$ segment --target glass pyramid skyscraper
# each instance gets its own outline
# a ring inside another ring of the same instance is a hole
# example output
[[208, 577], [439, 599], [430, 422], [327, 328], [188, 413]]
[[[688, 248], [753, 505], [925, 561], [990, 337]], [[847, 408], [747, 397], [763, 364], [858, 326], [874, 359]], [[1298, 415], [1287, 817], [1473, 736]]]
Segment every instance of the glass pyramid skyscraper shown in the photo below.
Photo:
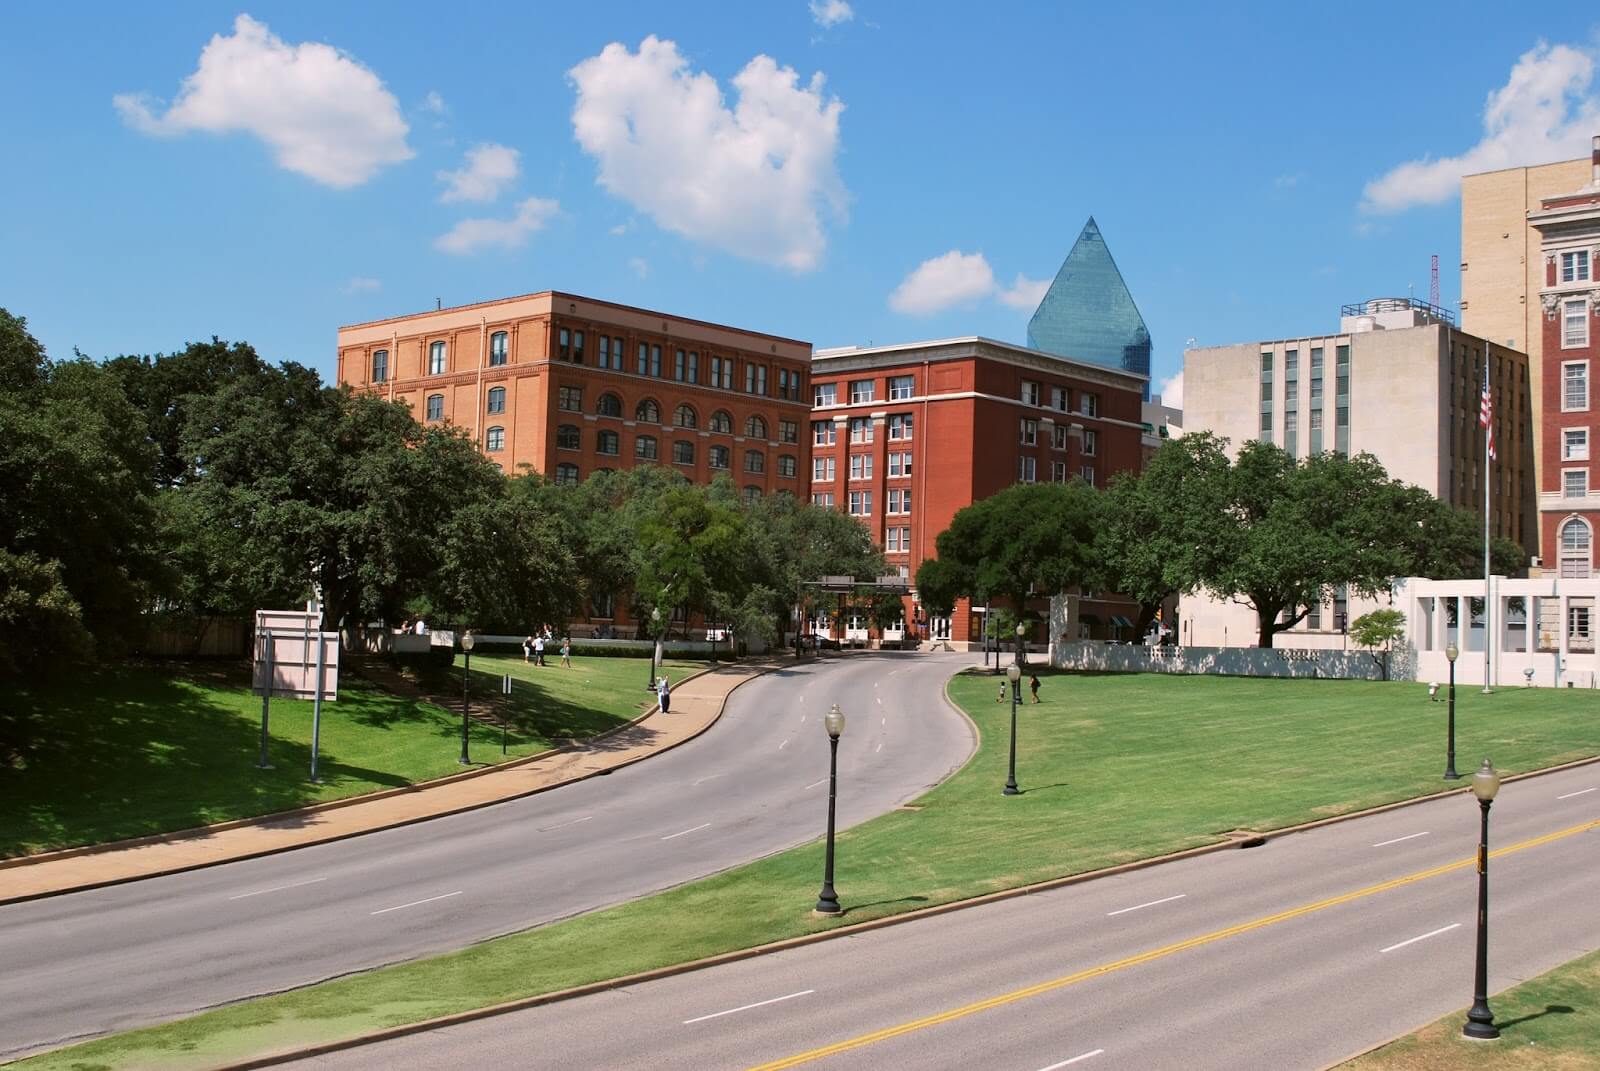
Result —
[[[1028, 324], [1028, 347], [1058, 355], [1148, 376], [1150, 368], [1151, 336], [1093, 217], [1090, 217]], [[1150, 399], [1148, 378], [1144, 390], [1144, 400]]]

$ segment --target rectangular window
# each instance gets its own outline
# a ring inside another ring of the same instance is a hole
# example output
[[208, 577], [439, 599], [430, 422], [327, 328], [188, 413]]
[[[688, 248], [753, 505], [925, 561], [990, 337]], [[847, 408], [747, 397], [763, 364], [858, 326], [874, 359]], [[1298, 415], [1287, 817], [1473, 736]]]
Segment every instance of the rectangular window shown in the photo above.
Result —
[[1310, 414], [1310, 440], [1309, 447], [1311, 455], [1322, 452], [1323, 427], [1324, 415], [1322, 409], [1318, 408], [1312, 410]]
[[1274, 367], [1274, 358], [1272, 352], [1269, 351], [1260, 353], [1260, 364], [1261, 378], [1265, 381], [1271, 379]]
[[1588, 438], [1588, 430], [1584, 428], [1571, 428], [1563, 430], [1563, 446], [1562, 461], [1585, 461], [1589, 459]]
[[1272, 443], [1272, 414], [1269, 407], [1261, 412], [1258, 438], [1260, 442], [1268, 443]]
[[1590, 277], [1590, 268], [1589, 253], [1586, 249], [1581, 251], [1565, 252], [1561, 254], [1561, 269], [1560, 278], [1562, 282], [1570, 282], [1587, 281]]
[[779, 476], [787, 478], [792, 478], [796, 476], [797, 468], [797, 463], [796, 458], [790, 455], [781, 455], [778, 459], [778, 472]]
[[1562, 411], [1584, 411], [1589, 408], [1588, 385], [1587, 378], [1588, 362], [1570, 362], [1563, 365], [1563, 382]]
[[696, 351], [691, 351], [688, 355], [688, 365], [686, 377], [686, 381], [690, 383], [699, 383], [699, 353]]
[[687, 352], [682, 349], [676, 349], [674, 356], [673, 378], [680, 382], [684, 381], [687, 373]]
[[746, 363], [746, 379], [745, 392], [765, 396], [767, 392], [767, 366], [751, 363]]
[[815, 408], [829, 407], [837, 404], [837, 384], [831, 383], [813, 385]]
[[429, 375], [443, 374], [446, 370], [446, 343], [442, 341], [436, 341], [430, 344], [429, 367]]
[[1061, 483], [1066, 482], [1067, 476], [1066, 477], [1067, 466], [1065, 462], [1060, 461], [1052, 462], [1051, 471], [1051, 476], [1052, 482]]
[[1080, 468], [1080, 475], [1087, 484], [1094, 486], [1096, 479], [1096, 471], [1094, 466], [1085, 465]]
[[1308, 611], [1304, 621], [1304, 627], [1311, 631], [1320, 631], [1322, 627], [1322, 607], [1321, 602], [1308, 606]]
[[648, 359], [649, 347], [645, 342], [639, 342], [637, 350], [636, 374], [643, 376], [647, 374], [649, 365]]
[[1084, 391], [1080, 396], [1080, 411], [1083, 415], [1093, 417], [1098, 416], [1098, 395]]
[[569, 359], [571, 344], [570, 330], [563, 328], [558, 331], [558, 358], [564, 361]]
[[1589, 337], [1587, 308], [1585, 300], [1580, 299], [1563, 302], [1563, 348], [1570, 348], [1587, 346]]
[[585, 341], [584, 332], [580, 331], [576, 331], [573, 336], [572, 363], [580, 364], [584, 363], [584, 357]]
[[487, 428], [485, 444], [488, 451], [501, 451], [504, 447], [504, 428], [499, 426]]
[[798, 431], [796, 422], [782, 419], [779, 423], [779, 442], [793, 444], [798, 442]]
[[912, 472], [912, 459], [913, 455], [909, 452], [896, 452], [888, 454], [888, 476], [910, 476]]
[[873, 424], [871, 418], [852, 418], [849, 423], [850, 434], [849, 441], [854, 444], [859, 443], [870, 443], [874, 441]]
[[1563, 493], [1566, 498], [1582, 498], [1588, 495], [1588, 473], [1586, 469], [1575, 469], [1563, 471]]
[[1298, 349], [1289, 349], [1285, 351], [1284, 378], [1287, 383], [1296, 380], [1298, 375]]
[[582, 412], [583, 408], [582, 401], [582, 388], [576, 387], [563, 386], [558, 389], [558, 408], [565, 411]]
[[1588, 640], [1591, 635], [1591, 606], [1581, 604], [1569, 604], [1568, 615], [1568, 625], [1569, 639]]
[[836, 478], [836, 459], [832, 457], [815, 457], [813, 461], [813, 480], [817, 482], [833, 482]]
[[1069, 390], [1064, 387], [1055, 386], [1051, 388], [1051, 408], [1063, 412], [1068, 411], [1070, 407]]
[[1052, 448], [1056, 450], [1066, 450], [1068, 439], [1068, 425], [1057, 424], [1052, 427]]
[[874, 379], [849, 381], [849, 393], [851, 404], [869, 402], [874, 400]]
[[1019, 481], [1025, 483], [1033, 483], [1036, 479], [1036, 460], [1030, 456], [1024, 456], [1019, 459]]
[[812, 421], [813, 443], [818, 446], [832, 445], [836, 444], [836, 425], [832, 420]]
[[871, 479], [873, 474], [873, 457], [869, 454], [852, 454], [849, 459], [850, 465], [850, 473], [849, 478], [852, 480]]
[[812, 494], [811, 499], [813, 505], [824, 508], [830, 509], [834, 508], [835, 502], [833, 492], [817, 492]]
[[1021, 386], [1021, 400], [1024, 404], [1035, 406], [1040, 405], [1040, 383], [1023, 380]]
[[598, 367], [605, 369], [610, 368], [611, 340], [609, 336], [603, 335], [597, 337]]
[[1020, 441], [1024, 445], [1037, 445], [1038, 420], [1023, 418], [1019, 420]]
[[489, 366], [501, 366], [507, 363], [507, 352], [508, 336], [506, 332], [496, 332], [490, 337]]
[[1349, 456], [1349, 415], [1347, 406], [1338, 406], [1336, 410], [1335, 442], [1334, 446], [1335, 452], [1345, 456]]
[[888, 437], [890, 441], [908, 441], [912, 439], [914, 427], [914, 414], [895, 414], [888, 417]]
[[1083, 434], [1083, 448], [1082, 453], [1086, 456], [1096, 456], [1098, 448], [1098, 432], [1094, 430], [1088, 430], [1086, 429]]
[[1293, 410], [1287, 410], [1284, 415], [1284, 436], [1283, 449], [1293, 458], [1297, 453], [1297, 437], [1298, 413]]
[[905, 400], [914, 397], [914, 376], [907, 375], [903, 376], [890, 377], [888, 383], [890, 400]]
[[851, 515], [864, 516], [872, 515], [872, 491], [851, 491], [848, 497], [848, 511]]
[[662, 373], [662, 353], [660, 345], [652, 345], [650, 348], [650, 366], [648, 374], [653, 377], [660, 378]]
[[886, 552], [895, 553], [900, 552], [899, 532], [898, 528], [890, 527], [886, 532], [886, 537], [885, 548]]
[[886, 514], [903, 515], [912, 513], [912, 492], [910, 488], [890, 488], [887, 493], [887, 501]]
[[388, 350], [378, 350], [373, 353], [372, 360], [372, 382], [385, 382], [388, 377]]

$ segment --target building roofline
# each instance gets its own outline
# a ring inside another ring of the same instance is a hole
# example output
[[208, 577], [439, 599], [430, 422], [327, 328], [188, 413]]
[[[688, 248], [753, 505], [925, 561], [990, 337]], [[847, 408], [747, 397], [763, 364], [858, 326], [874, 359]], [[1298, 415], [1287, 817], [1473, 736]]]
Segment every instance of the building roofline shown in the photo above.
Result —
[[812, 358], [813, 368], [819, 361], [876, 356], [945, 347], [978, 346], [990, 347], [1015, 354], [1047, 359], [1091, 372], [1109, 374], [1124, 377], [1136, 383], [1149, 382], [1150, 376], [1081, 359], [1067, 357], [1048, 351], [1034, 349], [982, 336], [974, 335], [860, 347], [835, 347], [814, 349]]
[[1462, 179], [1515, 171], [1523, 171], [1569, 163], [1584, 163], [1589, 162], [1582, 156], [1569, 159], [1550, 161], [1538, 164], [1516, 165], [1508, 167], [1491, 169], [1463, 174]]
[[807, 341], [766, 333], [732, 325], [686, 317], [679, 314], [633, 306], [564, 291], [547, 290], [503, 297], [454, 306], [449, 306], [354, 323], [339, 325], [338, 330], [344, 331], [412, 320], [422, 316], [464, 311], [542, 297], [576, 300], [628, 312], [639, 313], [683, 324], [719, 329], [779, 342], [802, 346], [811, 346]]
[[1318, 334], [1307, 334], [1274, 339], [1248, 340], [1185, 348], [1185, 354], [1252, 346], [1269, 346], [1331, 340], [1347, 340], [1367, 335], [1392, 335], [1406, 332], [1436, 329], [1446, 329], [1454, 336], [1469, 338], [1505, 351], [1526, 355], [1525, 351], [1483, 337], [1443, 321], [1398, 328], [1386, 328], [1370, 331], [1335, 331]]

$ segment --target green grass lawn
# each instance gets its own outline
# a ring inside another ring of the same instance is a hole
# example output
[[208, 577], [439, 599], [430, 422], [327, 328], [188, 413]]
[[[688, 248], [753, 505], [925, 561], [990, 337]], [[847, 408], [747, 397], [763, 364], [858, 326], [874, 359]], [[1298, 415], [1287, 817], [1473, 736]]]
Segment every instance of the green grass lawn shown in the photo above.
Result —
[[[0, 703], [0, 753], [12, 757], [0, 770], [0, 857], [184, 829], [413, 783], [458, 772], [460, 721], [435, 705], [382, 692], [348, 671], [341, 674], [339, 699], [322, 707], [318, 785], [309, 781], [312, 703], [277, 699], [271, 703], [269, 754], [274, 770], [257, 769], [261, 703], [249, 693], [246, 665], [142, 663], [90, 669], [49, 685], [17, 690]], [[510, 671], [520, 679], [513, 689], [509, 758], [540, 752], [563, 738], [590, 736], [638, 716], [652, 700], [644, 688], [646, 659], [582, 659], [571, 669], [528, 667], [490, 656], [473, 659], [474, 690], [499, 695], [499, 673]], [[476, 720], [471, 725], [471, 758], [482, 763], [501, 762], [501, 731]], [[667, 663], [676, 677], [699, 664]], [[444, 683], [459, 691], [459, 667]]]
[[1502, 1037], [1488, 1042], [1466, 1040], [1461, 1033], [1466, 1013], [1465, 1008], [1421, 1030], [1341, 1066], [1349, 1071], [1453, 1071], [1465, 1067], [1488, 1071], [1600, 1071], [1600, 953], [1589, 954], [1491, 998], [1490, 1004]]
[[[822, 846], [813, 843], [665, 893], [431, 959], [391, 967], [35, 1058], [29, 1068], [69, 1068], [78, 1065], [186, 1067], [268, 1046], [329, 1038], [539, 993], [1206, 843], [1237, 827], [1264, 830], [1437, 791], [1443, 786], [1445, 705], [1427, 701], [1424, 687], [1413, 684], [1136, 675], [1046, 675], [1042, 703], [1020, 711], [1018, 776], [1024, 795], [1003, 797], [1009, 706], [995, 703], [993, 677], [957, 676], [949, 690], [981, 727], [983, 746], [967, 767], [917, 801], [917, 809], [892, 812], [840, 835], [836, 883], [846, 910], [841, 921], [811, 918], [822, 871]], [[1591, 692], [1508, 689], [1488, 697], [1463, 689], [1458, 695], [1458, 764], [1468, 771], [1487, 753], [1506, 774], [1600, 753], [1600, 718]], [[827, 769], [825, 747], [814, 755], [819, 774]]]

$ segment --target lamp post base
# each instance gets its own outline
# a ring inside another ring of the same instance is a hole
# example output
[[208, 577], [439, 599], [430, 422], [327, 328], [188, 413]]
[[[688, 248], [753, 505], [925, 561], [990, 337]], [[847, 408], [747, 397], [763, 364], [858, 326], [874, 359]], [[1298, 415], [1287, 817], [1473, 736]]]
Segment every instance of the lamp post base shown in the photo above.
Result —
[[835, 891], [831, 887], [823, 889], [818, 901], [813, 910], [814, 915], [836, 915], [843, 912]]
[[1493, 1040], [1500, 1037], [1500, 1032], [1493, 1022], [1493, 1014], [1485, 1007], [1481, 1012], [1475, 1007], [1468, 1015], [1468, 1021], [1463, 1028], [1463, 1036], [1477, 1040]]
[[1017, 784], [1008, 782], [1003, 789], [1003, 795], [1010, 796], [1021, 794]]
[[1443, 780], [1455, 780], [1460, 779], [1461, 775], [1452, 768], [1446, 771], [1443, 776]]

